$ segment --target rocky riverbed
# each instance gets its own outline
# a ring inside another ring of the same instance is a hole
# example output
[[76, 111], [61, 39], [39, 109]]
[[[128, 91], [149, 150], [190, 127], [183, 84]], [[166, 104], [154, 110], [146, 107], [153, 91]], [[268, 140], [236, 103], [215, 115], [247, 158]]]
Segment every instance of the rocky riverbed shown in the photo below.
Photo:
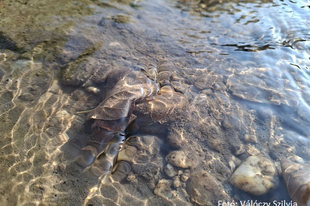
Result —
[[[247, 7], [236, 2], [180, 1], [106, 1], [102, 0], [62, 1], [55, 0], [52, 4], [47, 1], [23, 0], [13, 2], [5, 0], [0, 3], [0, 67], [1, 169], [0, 201], [7, 205], [214, 205], [224, 202], [243, 202], [254, 200], [261, 202], [289, 202], [307, 206], [310, 194], [308, 169], [310, 160], [309, 137], [309, 71], [309, 38], [304, 32], [308, 22], [300, 21], [299, 27], [291, 32], [283, 21], [290, 9], [297, 14], [303, 13], [304, 3], [287, 3], [282, 9], [283, 14], [271, 23], [272, 13], [264, 21], [261, 10], [279, 11], [277, 6], [268, 7], [274, 2], [247, 2]], [[239, 18], [241, 8], [245, 8], [249, 13]], [[256, 11], [255, 19], [250, 11]]]

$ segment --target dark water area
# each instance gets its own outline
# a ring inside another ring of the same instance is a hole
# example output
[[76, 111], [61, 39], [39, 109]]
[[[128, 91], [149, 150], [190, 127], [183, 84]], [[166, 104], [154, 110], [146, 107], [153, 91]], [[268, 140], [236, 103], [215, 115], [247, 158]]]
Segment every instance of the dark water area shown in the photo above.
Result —
[[133, 1], [129, 0], [53, 0], [20, 0], [16, 1], [2, 0], [0, 4], [0, 123], [0, 202], [4, 205], [180, 205], [251, 205], [255, 203], [277, 205], [310, 205], [310, 132], [310, 89], [310, 1], [256, 1], [154, 0]]

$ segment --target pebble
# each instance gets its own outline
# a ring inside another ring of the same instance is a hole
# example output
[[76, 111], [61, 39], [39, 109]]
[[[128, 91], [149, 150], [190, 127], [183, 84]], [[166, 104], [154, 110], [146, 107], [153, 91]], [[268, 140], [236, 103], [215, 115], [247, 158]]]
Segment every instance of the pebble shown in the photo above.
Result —
[[213, 175], [205, 171], [198, 171], [192, 173], [186, 185], [186, 190], [187, 192], [190, 196], [191, 200], [194, 204], [195, 205], [216, 205], [211, 203], [213, 202], [217, 202], [217, 200], [222, 200], [231, 201], [231, 199], [227, 194], [221, 184], [215, 179]]
[[100, 93], [100, 89], [96, 88], [97, 87], [90, 86], [89, 88], [88, 86], [86, 90], [91, 93], [97, 94]]
[[171, 187], [171, 182], [165, 179], [160, 179], [162, 180], [159, 180], [154, 190], [154, 193], [159, 196], [165, 197], [169, 199], [172, 198]]
[[189, 173], [185, 173], [181, 175], [181, 181], [184, 182], [185, 182], [189, 179], [190, 175]]
[[179, 188], [181, 185], [180, 178], [177, 176], [175, 176], [173, 180], [173, 187], [175, 188]]
[[172, 177], [176, 176], [177, 172], [172, 165], [168, 163], [164, 168], [164, 170], [167, 176]]
[[186, 152], [185, 152], [181, 150], [177, 150], [169, 153], [166, 157], [166, 161], [170, 163], [172, 165], [181, 168], [193, 168], [197, 166], [198, 166], [199, 162], [198, 158], [194, 153]]
[[128, 180], [126, 181], [133, 182], [136, 180], [136, 177], [132, 172], [128, 174], [126, 179]]
[[275, 166], [269, 159], [259, 156], [250, 156], [236, 169], [231, 178], [230, 181], [234, 186], [245, 191], [250, 193], [254, 195], [262, 195], [266, 193], [271, 189], [276, 187], [278, 182], [277, 170]]
[[173, 165], [177, 167], [184, 168], [188, 168], [189, 166], [186, 161], [186, 157], [184, 152], [179, 150], [177, 151], [173, 151], [169, 153], [166, 157], [166, 160]]

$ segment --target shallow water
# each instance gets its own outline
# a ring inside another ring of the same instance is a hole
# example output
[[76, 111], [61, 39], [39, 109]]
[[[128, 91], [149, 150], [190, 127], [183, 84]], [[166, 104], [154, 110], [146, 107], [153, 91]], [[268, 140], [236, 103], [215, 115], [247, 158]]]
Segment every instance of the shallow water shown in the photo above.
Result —
[[[289, 158], [298, 162], [310, 163], [309, 136], [310, 116], [309, 81], [310, 17], [308, 1], [164, 1], [160, 0], [128, 1], [83, 0], [79, 1], [63, 0], [46, 1], [26, 0], [13, 1], [3, 0], [0, 4], [0, 130], [1, 202], [5, 205], [200, 205], [217, 205], [218, 201], [248, 200], [269, 201], [291, 200], [280, 175], [278, 187], [261, 196], [250, 195], [232, 186], [229, 180], [236, 167], [249, 156], [262, 155], [276, 164], [282, 158]], [[126, 137], [133, 135], [149, 139], [150, 143], [133, 158], [131, 173], [122, 181], [112, 181], [105, 176], [98, 180], [73, 162], [88, 143], [88, 134], [84, 127], [87, 111], [97, 108], [103, 97], [93, 91], [95, 86], [103, 92], [113, 88], [102, 84], [110, 73], [120, 68], [131, 68], [136, 71], [142, 68], [150, 73], [155, 70], [160, 88], [167, 81], [175, 93], [166, 93], [172, 98], [166, 98], [163, 91], [161, 96], [154, 97], [159, 106], [149, 109], [144, 101], [137, 103], [134, 113], [137, 117], [136, 121], [126, 129]], [[183, 151], [189, 159], [193, 157], [189, 167], [173, 167], [179, 173], [170, 178], [164, 171], [170, 153], [177, 150]], [[216, 188], [213, 193], [206, 189], [206, 185]], [[181, 179], [179, 188], [174, 183], [177, 178]], [[185, 174], [190, 174], [188, 181]], [[171, 138], [178, 143], [173, 144]]]

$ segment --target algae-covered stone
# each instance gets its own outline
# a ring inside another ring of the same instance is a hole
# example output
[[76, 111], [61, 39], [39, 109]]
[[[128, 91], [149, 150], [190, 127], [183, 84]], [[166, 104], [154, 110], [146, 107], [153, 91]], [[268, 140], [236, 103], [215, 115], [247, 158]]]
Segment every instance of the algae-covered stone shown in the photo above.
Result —
[[252, 194], [257, 195], [262, 195], [268, 192], [272, 188], [276, 188], [278, 180], [276, 167], [274, 165], [269, 159], [262, 157], [256, 156], [252, 156], [248, 158], [236, 169], [231, 178], [230, 181], [234, 186]]

